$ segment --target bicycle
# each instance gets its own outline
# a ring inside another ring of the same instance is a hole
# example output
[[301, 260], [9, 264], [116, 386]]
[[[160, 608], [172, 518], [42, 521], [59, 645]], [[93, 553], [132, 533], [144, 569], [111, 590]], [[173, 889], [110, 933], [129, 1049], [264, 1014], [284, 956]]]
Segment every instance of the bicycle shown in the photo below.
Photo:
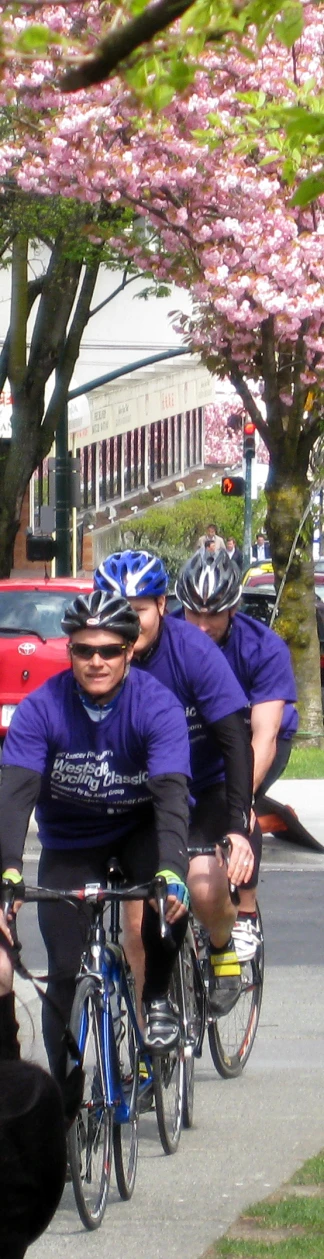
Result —
[[[195, 1058], [201, 1057], [206, 1028], [213, 1064], [223, 1078], [235, 1078], [242, 1073], [253, 1047], [258, 1025], [262, 1001], [264, 966], [264, 947], [262, 923], [260, 911], [257, 907], [260, 942], [254, 958], [241, 964], [241, 987], [232, 1009], [227, 1015], [217, 1016], [211, 1012], [209, 1001], [209, 939], [207, 931], [190, 915], [187, 933], [174, 973], [174, 977], [178, 992], [178, 1002], [183, 1025], [185, 1068], [183, 1108], [183, 1127], [191, 1127], [193, 1120], [194, 1088], [194, 1072]], [[189, 855], [215, 855], [215, 846], [189, 846]], [[225, 839], [217, 842], [229, 859], [230, 841]], [[237, 889], [230, 887], [233, 903], [238, 903]]]
[[[112, 860], [108, 868], [109, 887], [103, 889], [94, 883], [72, 891], [25, 887], [24, 901], [28, 902], [45, 901], [66, 901], [77, 908], [85, 902], [91, 910], [87, 945], [76, 980], [76, 989], [67, 1036], [71, 1033], [81, 1058], [85, 1078], [82, 1103], [77, 1117], [68, 1134], [68, 1157], [76, 1203], [82, 1223], [90, 1230], [98, 1228], [104, 1216], [109, 1192], [113, 1153], [118, 1191], [124, 1201], [131, 1197], [135, 1184], [138, 1147], [138, 1114], [140, 1099], [154, 1091], [158, 1127], [163, 1147], [169, 1154], [177, 1148], [181, 1129], [183, 1086], [183, 1038], [175, 1049], [153, 1057], [146, 1051], [136, 1017], [134, 982], [120, 944], [120, 904], [126, 900], [141, 900], [150, 895], [157, 899], [162, 937], [171, 942], [171, 933], [164, 914], [164, 902], [167, 890], [165, 880], [159, 877], [150, 884], [129, 886], [120, 882], [121, 872], [116, 861]], [[110, 906], [109, 939], [103, 924], [103, 913], [108, 902]], [[75, 1066], [75, 1054], [69, 1048], [68, 1073]], [[145, 1067], [145, 1076], [140, 1076], [140, 1061]]]

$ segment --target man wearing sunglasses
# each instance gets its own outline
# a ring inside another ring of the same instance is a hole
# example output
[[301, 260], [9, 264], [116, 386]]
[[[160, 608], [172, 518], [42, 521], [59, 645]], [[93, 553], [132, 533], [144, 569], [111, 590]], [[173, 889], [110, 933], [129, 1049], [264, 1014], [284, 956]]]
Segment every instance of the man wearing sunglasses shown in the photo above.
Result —
[[[125, 598], [96, 591], [89, 595], [79, 595], [66, 611], [61, 625], [68, 636], [72, 670], [58, 673], [21, 702], [14, 716], [4, 744], [0, 796], [0, 845], [3, 881], [14, 885], [18, 908], [24, 842], [31, 812], [37, 801], [36, 815], [42, 849], [39, 867], [39, 883], [43, 886], [70, 889], [92, 882], [106, 883], [107, 859], [116, 854], [125, 875], [132, 882], [148, 882], [159, 872], [165, 876], [168, 888], [166, 912], [176, 949], [166, 952], [159, 933], [154, 903], [144, 903], [142, 934], [146, 958], [143, 994], [145, 1040], [149, 1049], [163, 1049], [177, 1043], [179, 1032], [177, 1013], [167, 995], [171, 971], [186, 930], [189, 899], [186, 885], [187, 853], [189, 750], [186, 722], [181, 705], [160, 683], [129, 668], [140, 626], [138, 617]], [[49, 993], [68, 1022], [74, 991], [74, 982], [85, 941], [86, 923], [68, 904], [39, 905], [39, 923], [48, 953]], [[43, 1018], [44, 1037], [51, 1068], [59, 1080], [64, 1072], [59, 1021], [46, 1002]]]

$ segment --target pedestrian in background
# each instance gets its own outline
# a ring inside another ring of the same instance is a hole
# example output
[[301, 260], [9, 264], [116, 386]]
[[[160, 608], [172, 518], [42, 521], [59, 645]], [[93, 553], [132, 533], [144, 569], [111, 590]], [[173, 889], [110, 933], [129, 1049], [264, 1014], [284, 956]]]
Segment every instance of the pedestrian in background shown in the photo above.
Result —
[[252, 547], [252, 555], [253, 559], [260, 563], [266, 562], [271, 559], [270, 545], [268, 541], [263, 533], [259, 533], [256, 539], [256, 543]]
[[225, 544], [223, 538], [217, 532], [217, 527], [213, 524], [209, 524], [206, 528], [205, 534], [198, 539], [198, 547], [205, 546], [214, 553], [221, 549], [223, 549]]
[[235, 562], [240, 569], [242, 569], [243, 563], [243, 556], [242, 552], [237, 545], [235, 538], [232, 536], [228, 536], [226, 543], [226, 550], [231, 560]]

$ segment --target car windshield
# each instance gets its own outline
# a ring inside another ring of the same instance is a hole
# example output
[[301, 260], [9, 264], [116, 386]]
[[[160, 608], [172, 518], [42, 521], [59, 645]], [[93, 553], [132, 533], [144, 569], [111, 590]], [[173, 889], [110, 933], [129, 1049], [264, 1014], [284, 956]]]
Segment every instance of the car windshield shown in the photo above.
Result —
[[63, 632], [60, 624], [64, 609], [69, 601], [69, 592], [46, 590], [32, 590], [8, 590], [0, 592], [0, 630], [15, 634], [20, 631], [33, 633], [44, 639], [64, 637]]

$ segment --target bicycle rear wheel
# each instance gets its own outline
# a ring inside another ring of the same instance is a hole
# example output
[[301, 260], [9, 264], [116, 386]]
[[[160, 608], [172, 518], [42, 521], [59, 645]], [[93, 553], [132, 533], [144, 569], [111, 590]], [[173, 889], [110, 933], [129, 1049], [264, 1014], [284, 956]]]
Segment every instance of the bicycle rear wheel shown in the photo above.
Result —
[[[184, 1058], [183, 1043], [164, 1054], [153, 1057], [153, 1082], [158, 1129], [163, 1150], [168, 1155], [176, 1152], [179, 1142], [182, 1125], [183, 1099], [184, 1089]], [[178, 1004], [177, 995], [180, 989], [180, 980], [178, 972], [178, 959], [172, 976], [169, 992], [171, 1000]]]
[[101, 1006], [101, 999], [95, 979], [90, 976], [82, 979], [78, 985], [73, 1005], [70, 1023], [72, 1032], [83, 1054], [83, 1065], [85, 1080], [82, 1104], [76, 1119], [68, 1134], [68, 1154], [76, 1203], [82, 1223], [90, 1230], [98, 1228], [102, 1221], [106, 1207], [110, 1182], [112, 1151], [112, 1109], [105, 1107], [104, 1094], [102, 1023], [103, 1012]]
[[[126, 1103], [134, 1105], [133, 1117], [126, 1122], [116, 1122], [115, 1116], [113, 1128], [113, 1142], [116, 1178], [118, 1190], [122, 1200], [129, 1200], [132, 1195], [135, 1183], [137, 1166], [138, 1146], [138, 1113], [137, 1104], [139, 1069], [139, 1065], [134, 1027], [124, 998], [122, 1004], [121, 1016], [122, 1038], [118, 1046], [118, 1055], [122, 1087]], [[129, 976], [127, 983], [133, 1006], [135, 1005], [135, 990], [133, 977]]]
[[260, 933], [260, 944], [253, 959], [241, 965], [241, 992], [233, 1008], [227, 1015], [209, 1021], [208, 1028], [209, 1045], [214, 1065], [222, 1078], [231, 1078], [241, 1075], [253, 1047], [258, 1025], [262, 1001], [264, 968], [264, 946], [261, 916], [258, 909], [258, 926]]

